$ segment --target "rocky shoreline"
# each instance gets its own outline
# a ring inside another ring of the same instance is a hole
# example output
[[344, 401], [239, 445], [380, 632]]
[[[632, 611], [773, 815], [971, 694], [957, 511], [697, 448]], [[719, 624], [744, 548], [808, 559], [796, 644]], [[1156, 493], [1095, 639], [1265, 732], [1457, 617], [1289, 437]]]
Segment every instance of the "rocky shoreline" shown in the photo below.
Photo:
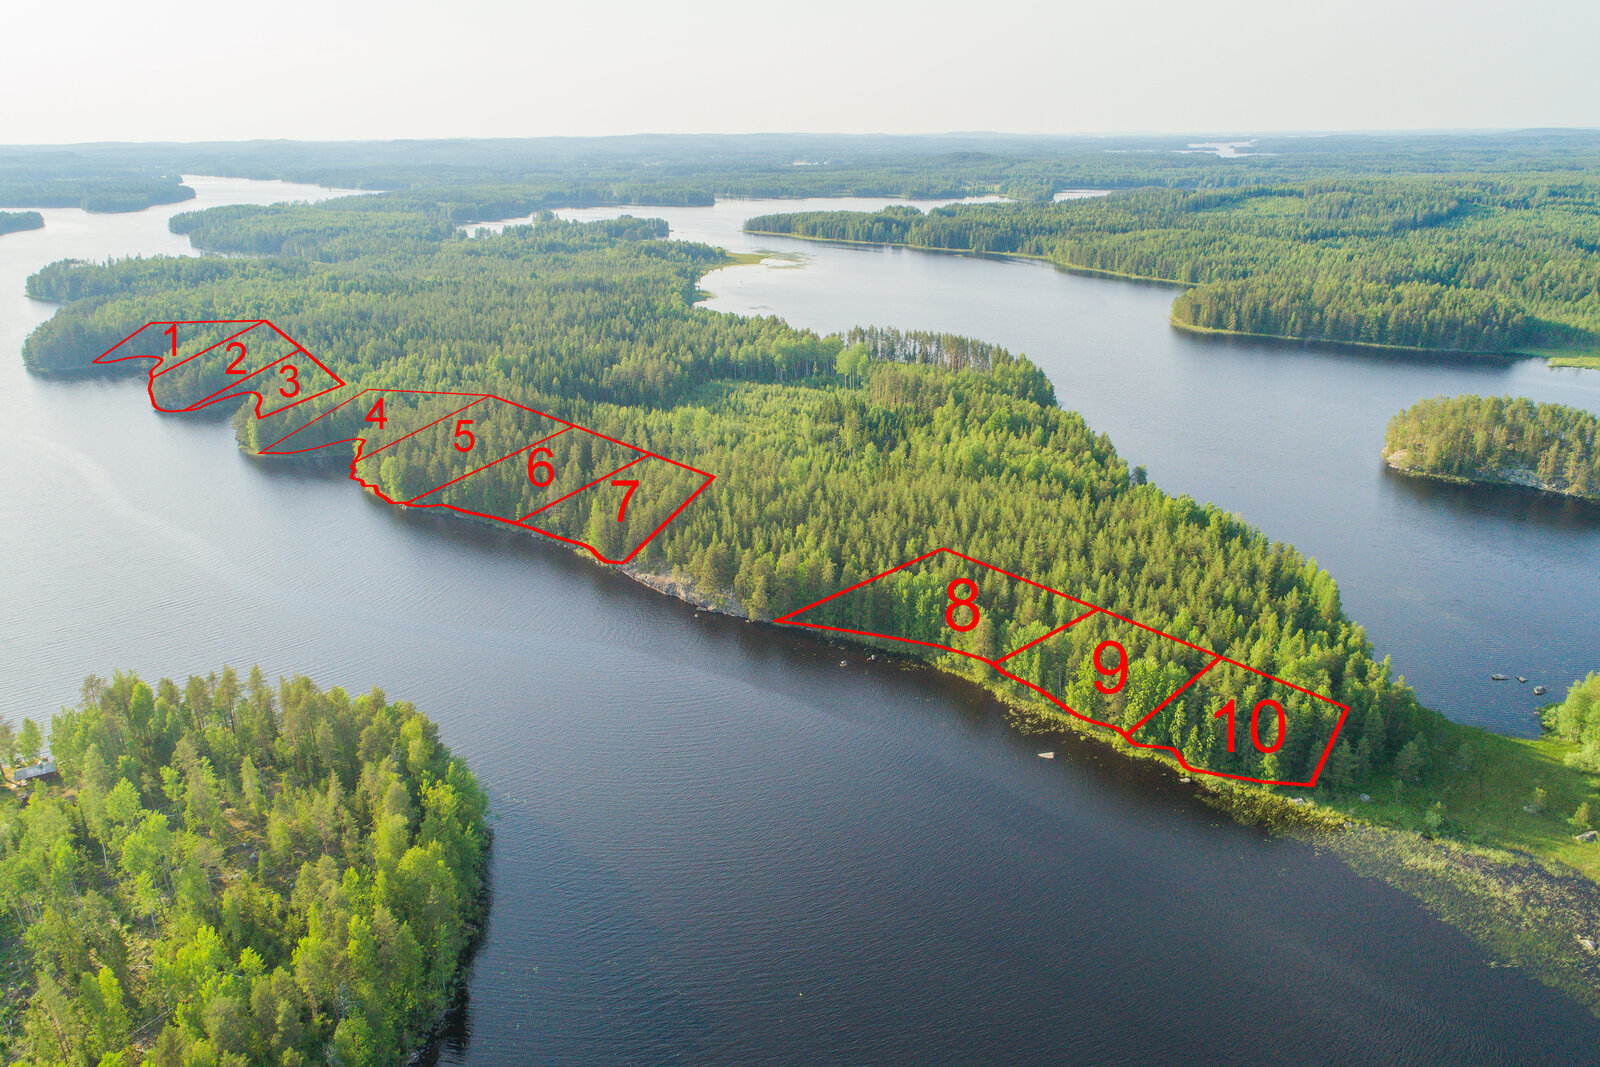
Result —
[[1401, 474], [1457, 484], [1480, 484], [1519, 487], [1579, 500], [1600, 501], [1600, 496], [1574, 492], [1568, 487], [1541, 482], [1533, 470], [1525, 468], [1513, 468], [1486, 471], [1471, 475], [1459, 475], [1426, 470], [1409, 464], [1410, 450], [1402, 449], [1384, 456], [1385, 462], [1392, 469]]

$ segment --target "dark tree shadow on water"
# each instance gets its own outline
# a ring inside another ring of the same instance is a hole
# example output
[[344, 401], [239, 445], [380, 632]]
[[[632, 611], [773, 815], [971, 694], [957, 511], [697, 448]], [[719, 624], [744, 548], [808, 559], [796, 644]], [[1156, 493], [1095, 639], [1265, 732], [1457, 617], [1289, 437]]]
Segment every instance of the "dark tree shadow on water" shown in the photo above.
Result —
[[[486, 872], [486, 882], [482, 901], [483, 911], [478, 932], [465, 949], [458, 969], [450, 1003], [420, 1049], [405, 1062], [421, 1067], [437, 1067], [448, 1054], [451, 1063], [463, 1061], [471, 1040], [471, 982], [475, 964], [482, 947], [488, 940], [493, 914], [493, 891]], [[485, 854], [485, 872], [490, 870], [492, 857]]]
[[1384, 464], [1385, 487], [1428, 508], [1446, 509], [1466, 517], [1535, 525], [1558, 530], [1582, 533], [1600, 530], [1600, 502], [1578, 499], [1523, 486], [1450, 482], [1398, 472]]

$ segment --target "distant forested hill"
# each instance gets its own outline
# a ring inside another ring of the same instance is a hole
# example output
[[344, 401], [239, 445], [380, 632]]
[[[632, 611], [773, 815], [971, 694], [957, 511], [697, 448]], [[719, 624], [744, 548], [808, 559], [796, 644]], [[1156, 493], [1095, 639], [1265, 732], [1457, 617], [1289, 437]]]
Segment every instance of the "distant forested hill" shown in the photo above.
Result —
[[175, 175], [185, 173], [280, 179], [344, 187], [438, 193], [442, 188], [515, 188], [528, 206], [509, 214], [525, 214], [537, 207], [591, 203], [660, 205], [703, 204], [718, 196], [822, 196], [943, 197], [993, 193], [1043, 203], [1060, 189], [1219, 188], [1345, 178], [1460, 173], [1495, 175], [1535, 171], [1579, 176], [1600, 167], [1600, 133], [1548, 130], [1492, 134], [1276, 136], [1258, 138], [1241, 156], [1226, 159], [1192, 150], [1183, 136], [1055, 137], [985, 133], [910, 136], [801, 134], [721, 135], [641, 135], [620, 137], [330, 142], [269, 141], [0, 147], [0, 206], [79, 206], [91, 192], [100, 204], [170, 203]]

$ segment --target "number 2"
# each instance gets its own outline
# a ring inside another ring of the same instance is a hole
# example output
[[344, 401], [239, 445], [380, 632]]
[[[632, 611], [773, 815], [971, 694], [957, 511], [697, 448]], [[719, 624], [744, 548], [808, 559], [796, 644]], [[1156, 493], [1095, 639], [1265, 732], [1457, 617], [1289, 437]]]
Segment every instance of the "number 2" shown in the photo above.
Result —
[[246, 357], [246, 346], [240, 342], [234, 341], [227, 344], [226, 351], [230, 353], [237, 349], [237, 354], [231, 363], [225, 368], [225, 372], [231, 374], [245, 375], [249, 372], [239, 367], [239, 363]]

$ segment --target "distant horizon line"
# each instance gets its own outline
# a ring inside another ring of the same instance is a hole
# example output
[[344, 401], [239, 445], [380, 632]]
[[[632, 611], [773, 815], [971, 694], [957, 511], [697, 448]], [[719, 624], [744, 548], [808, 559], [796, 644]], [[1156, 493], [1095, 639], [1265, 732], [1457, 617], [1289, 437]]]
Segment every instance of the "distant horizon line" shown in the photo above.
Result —
[[115, 146], [166, 146], [275, 144], [336, 145], [366, 144], [573, 141], [716, 138], [721, 139], [787, 138], [806, 139], [835, 138], [861, 140], [971, 138], [1046, 140], [1087, 140], [1187, 138], [1306, 139], [1336, 137], [1431, 136], [1480, 136], [1547, 133], [1566, 134], [1600, 134], [1600, 126], [1533, 126], [1463, 127], [1376, 127], [1335, 129], [1215, 130], [1159, 130], [1058, 132], [974, 130], [908, 132], [780, 131], [772, 130], [733, 132], [641, 131], [626, 133], [569, 134], [400, 136], [343, 138], [289, 137], [248, 137], [226, 140], [211, 138], [194, 139], [100, 140], [49, 142], [23, 142], [0, 144], [0, 149], [57, 148], [85, 148]]

